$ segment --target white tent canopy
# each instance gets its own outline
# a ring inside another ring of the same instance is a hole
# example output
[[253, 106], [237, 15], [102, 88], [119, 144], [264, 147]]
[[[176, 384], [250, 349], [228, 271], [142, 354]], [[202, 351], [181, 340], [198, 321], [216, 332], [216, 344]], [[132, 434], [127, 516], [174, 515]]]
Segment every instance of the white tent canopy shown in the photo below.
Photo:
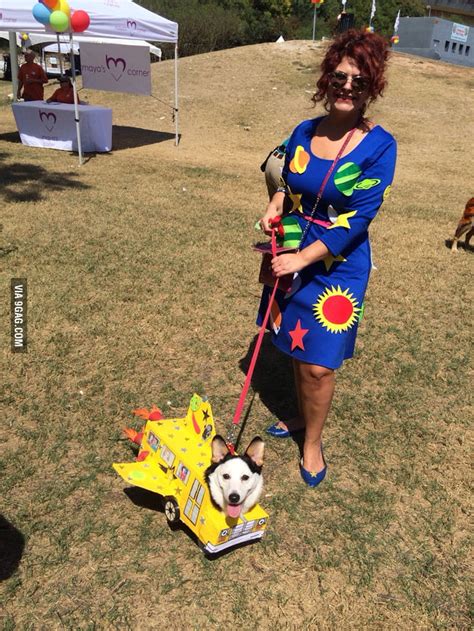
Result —
[[[178, 37], [178, 25], [136, 4], [130, 0], [71, 0], [70, 5], [72, 10], [84, 10], [89, 14], [91, 21], [89, 28], [81, 36], [88, 37], [106, 37], [125, 38], [177, 43]], [[0, 30], [32, 33], [51, 34], [55, 36], [55, 32], [36, 21], [31, 11], [38, 0], [0, 0]]]
[[[174, 110], [175, 130], [175, 141], [178, 145], [178, 87], [177, 60], [178, 24], [160, 16], [142, 7], [130, 0], [70, 0], [70, 10], [84, 10], [89, 14], [90, 24], [86, 31], [79, 36], [85, 40], [93, 37], [116, 38], [124, 38], [132, 40], [147, 40], [171, 43], [175, 43], [175, 105]], [[41, 24], [33, 18], [32, 10], [38, 0], [0, 0], [0, 31], [7, 31], [11, 34], [10, 41], [10, 48], [12, 59], [12, 78], [15, 95], [17, 78], [16, 71], [17, 66], [15, 40], [14, 33], [24, 32], [31, 36], [37, 34], [58, 36], [53, 30]], [[78, 130], [79, 152], [79, 162], [82, 163], [79, 134]], [[73, 67], [73, 80], [76, 107], [77, 101]], [[71, 44], [76, 36], [70, 35]], [[79, 131], [79, 124], [77, 120], [77, 126]]]
[[[100, 43], [112, 43], [116, 45], [129, 46], [144, 46], [149, 48], [150, 52], [160, 58], [163, 55], [161, 49], [143, 40], [131, 40], [115, 38], [97, 38], [74, 36], [73, 49], [76, 54], [80, 51], [80, 44], [83, 42]], [[58, 46], [55, 36], [47, 39], [38, 36], [42, 39], [42, 43], [49, 42], [55, 42], [49, 44], [43, 48], [43, 52], [49, 52], [58, 53]], [[62, 41], [64, 38], [60, 36], [60, 52], [66, 54], [70, 53], [70, 42]], [[31, 35], [30, 40], [33, 45], [37, 43], [35, 35]]]

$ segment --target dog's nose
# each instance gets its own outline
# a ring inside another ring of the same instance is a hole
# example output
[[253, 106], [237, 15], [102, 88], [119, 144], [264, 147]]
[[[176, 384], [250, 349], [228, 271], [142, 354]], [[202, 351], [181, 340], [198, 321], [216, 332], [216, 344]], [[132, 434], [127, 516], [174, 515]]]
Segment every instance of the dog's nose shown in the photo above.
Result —
[[229, 502], [234, 504], [238, 504], [240, 500], [240, 495], [237, 493], [234, 492], [229, 494]]

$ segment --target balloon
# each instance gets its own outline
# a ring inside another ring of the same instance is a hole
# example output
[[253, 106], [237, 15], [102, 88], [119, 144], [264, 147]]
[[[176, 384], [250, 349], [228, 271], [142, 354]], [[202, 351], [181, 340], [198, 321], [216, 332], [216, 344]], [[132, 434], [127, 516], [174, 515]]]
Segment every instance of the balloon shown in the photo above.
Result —
[[21, 34], [21, 39], [24, 41], [28, 40], [29, 37], [28, 34], [24, 33]]
[[391, 42], [394, 44], [398, 44], [399, 42], [399, 36], [397, 35], [395, 35], [391, 37]]
[[55, 10], [61, 11], [64, 12], [69, 18], [70, 12], [70, 8], [68, 3], [67, 0], [58, 0], [57, 5]]
[[52, 28], [57, 32], [63, 32], [67, 30], [69, 26], [69, 17], [64, 12], [60, 11], [53, 11], [50, 15], [49, 23]]
[[58, 0], [39, 0], [40, 2], [52, 11], [56, 10], [56, 6], [58, 5]]
[[36, 20], [42, 24], [47, 25], [50, 23], [50, 18], [52, 14], [50, 10], [42, 3], [38, 3], [33, 6], [33, 11], [32, 9], [33, 16]]
[[90, 19], [89, 14], [85, 11], [81, 10], [77, 10], [72, 13], [71, 19], [71, 27], [74, 32], [83, 32], [89, 27], [90, 23]]

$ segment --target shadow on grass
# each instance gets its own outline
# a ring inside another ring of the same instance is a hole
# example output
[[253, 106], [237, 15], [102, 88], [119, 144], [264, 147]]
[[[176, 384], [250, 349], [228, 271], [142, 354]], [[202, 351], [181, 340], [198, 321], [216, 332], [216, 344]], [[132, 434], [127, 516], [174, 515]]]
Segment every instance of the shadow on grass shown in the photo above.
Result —
[[10, 163], [6, 162], [8, 154], [0, 153], [0, 159], [3, 163], [0, 167], [0, 198], [7, 202], [36, 202], [42, 200], [47, 194], [68, 189], [86, 189], [91, 187], [78, 180], [79, 174], [47, 170], [42, 166], [26, 162], [22, 163], [18, 162]]
[[25, 539], [22, 533], [6, 519], [0, 514], [0, 581], [10, 578], [19, 566], [22, 557], [25, 544]]
[[[469, 243], [467, 245], [465, 241], [458, 241], [458, 250], [462, 250], [468, 252], [473, 252], [474, 250], [474, 246]], [[453, 239], [446, 239], [445, 242], [445, 246], [449, 249], [451, 249], [453, 243]]]
[[[272, 343], [270, 333], [266, 333], [264, 337], [253, 375], [251, 384], [254, 391], [258, 393], [261, 400], [275, 418], [275, 421], [280, 420], [284, 421], [297, 415], [296, 396], [291, 359], [276, 349]], [[251, 343], [245, 356], [240, 360], [239, 365], [244, 374], [247, 374], [257, 339], [256, 335]]]
[[[166, 519], [164, 508], [164, 498], [158, 494], [138, 487], [124, 488], [124, 492], [127, 496], [135, 505], [155, 512], [159, 512], [163, 514], [163, 519]], [[217, 553], [211, 554], [204, 550], [204, 546], [198, 538], [185, 524], [180, 521], [172, 523], [166, 520], [171, 531], [176, 532], [180, 531], [186, 534], [196, 545], [206, 557], [209, 560], [213, 561], [241, 548], [255, 543], [259, 540], [253, 541], [249, 541], [236, 545]]]
[[112, 129], [113, 147], [113, 151], [118, 151], [126, 149], [139, 147], [175, 139], [175, 134], [167, 132], [160, 132], [155, 130], [126, 126], [120, 126], [114, 125]]
[[[16, 144], [21, 144], [21, 140], [18, 132], [16, 131], [14, 132], [9, 132], [1, 134], [0, 135], [0, 141]], [[0, 155], [3, 160], [6, 154], [0, 154]]]

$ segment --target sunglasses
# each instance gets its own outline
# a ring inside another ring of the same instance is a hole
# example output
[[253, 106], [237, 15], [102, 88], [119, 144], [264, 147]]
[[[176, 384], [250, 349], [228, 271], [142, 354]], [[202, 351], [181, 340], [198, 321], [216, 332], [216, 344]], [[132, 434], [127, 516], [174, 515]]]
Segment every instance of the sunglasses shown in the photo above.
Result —
[[350, 80], [352, 91], [359, 94], [365, 91], [369, 87], [370, 83], [369, 79], [360, 75], [354, 76], [349, 75], [342, 71], [334, 71], [329, 74], [329, 81], [332, 87], [336, 89], [339, 89], [346, 85], [347, 81]]

